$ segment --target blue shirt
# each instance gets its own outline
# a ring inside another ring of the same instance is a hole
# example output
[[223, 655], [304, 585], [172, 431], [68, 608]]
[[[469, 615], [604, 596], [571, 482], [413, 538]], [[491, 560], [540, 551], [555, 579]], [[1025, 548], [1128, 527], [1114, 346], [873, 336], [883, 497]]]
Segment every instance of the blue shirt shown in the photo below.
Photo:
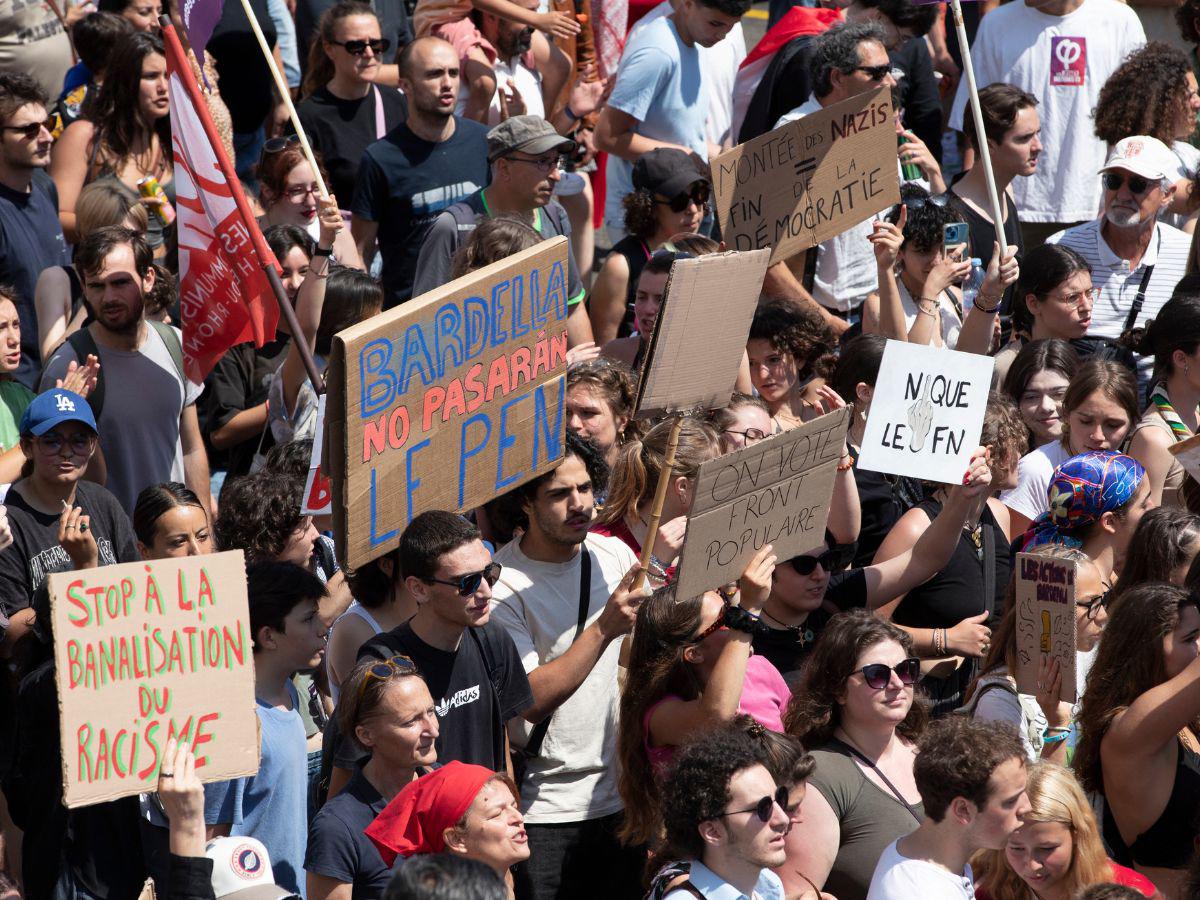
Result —
[[[629, 40], [622, 55], [615, 87], [609, 101], [610, 106], [638, 120], [635, 132], [641, 136], [690, 148], [707, 161], [708, 151], [705, 125], [708, 111], [708, 89], [700, 62], [700, 47], [686, 45], [679, 36], [672, 17], [665, 16], [638, 29]], [[605, 223], [611, 234], [623, 235], [625, 230], [622, 198], [633, 190], [630, 163], [610, 153], [608, 158]]]
[[[708, 900], [784, 900], [785, 891], [781, 881], [775, 873], [765, 868], [761, 870], [760, 875], [751, 895], [747, 896], [697, 860], [692, 860], [688, 881]], [[694, 895], [685, 889], [675, 888], [668, 893], [663, 900], [694, 900]]]
[[261, 766], [255, 776], [205, 784], [205, 820], [208, 824], [231, 823], [231, 836], [252, 836], [264, 844], [268, 852], [276, 884], [304, 896], [305, 883], [304, 864], [307, 839], [307, 804], [308, 770], [305, 728], [298, 710], [299, 699], [291, 682], [287, 685], [293, 709], [280, 709], [257, 699], [256, 709], [261, 731]]

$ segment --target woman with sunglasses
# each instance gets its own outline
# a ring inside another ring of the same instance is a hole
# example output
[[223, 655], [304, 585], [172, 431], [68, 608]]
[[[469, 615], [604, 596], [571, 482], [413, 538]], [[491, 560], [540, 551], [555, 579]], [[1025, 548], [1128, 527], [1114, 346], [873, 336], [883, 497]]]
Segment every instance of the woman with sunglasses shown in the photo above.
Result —
[[627, 336], [637, 329], [637, 317], [634, 310], [635, 294], [641, 272], [654, 253], [675, 234], [697, 232], [704, 215], [710, 191], [708, 175], [696, 165], [695, 155], [674, 147], [653, 149], [639, 157], [632, 170], [633, 191], [624, 197], [626, 236], [615, 244], [596, 277], [588, 301], [595, 342], [601, 346], [614, 339]]
[[1132, 587], [1111, 607], [1109, 621], [1090, 672], [1077, 720], [1080, 736], [1072, 764], [1084, 790], [1103, 797], [1102, 833], [1114, 859], [1150, 878], [1167, 897], [1184, 896], [1180, 891], [1200, 830], [1195, 810], [1200, 809], [1200, 649], [1200, 608], [1196, 596], [1177, 586], [1152, 582]]
[[359, 163], [367, 147], [387, 134], [405, 119], [404, 95], [387, 84], [395, 84], [398, 74], [394, 65], [384, 65], [384, 58], [391, 58], [392, 39], [382, 37], [380, 20], [371, 4], [357, 0], [342, 0], [322, 13], [309, 48], [308, 65], [301, 91], [304, 99], [296, 106], [300, 121], [314, 151], [320, 153], [331, 178], [328, 187], [347, 208], [353, 199]]
[[364, 832], [401, 790], [436, 767], [439, 726], [434, 703], [424, 680], [409, 657], [395, 656], [387, 660], [360, 662], [346, 678], [344, 696], [336, 711], [342, 734], [351, 735], [369, 756], [341, 791], [328, 799], [310, 824], [305, 864], [308, 900], [343, 900], [381, 897], [392, 873]]
[[754, 315], [746, 346], [752, 386], [766, 404], [778, 431], [796, 428], [809, 418], [819, 402], [819, 390], [832, 373], [835, 360], [833, 353], [837, 343], [833, 333], [817, 314], [788, 300], [769, 300], [760, 304]]
[[1171, 298], [1146, 325], [1137, 347], [1140, 356], [1153, 356], [1154, 364], [1150, 402], [1140, 421], [1134, 426], [1128, 452], [1145, 466], [1150, 480], [1152, 497], [1156, 504], [1183, 505], [1179, 492], [1187, 475], [1181, 463], [1169, 451], [1170, 447], [1193, 436], [1200, 428], [1200, 276], [1188, 276], [1180, 282]]
[[[1007, 586], [1004, 611], [993, 635], [992, 645], [981, 666], [981, 674], [969, 688], [963, 710], [972, 717], [1007, 722], [1015, 727], [1030, 759], [1040, 758], [1066, 764], [1069, 736], [1072, 723], [1072, 704], [1062, 700], [1062, 675], [1057, 661], [1044, 657], [1040, 665], [1037, 684], [1042, 688], [1034, 695], [1018, 693], [1015, 677], [1018, 653], [1016, 623], [1016, 573]], [[1091, 653], [1099, 641], [1106, 622], [1109, 595], [1094, 564], [1081, 550], [1058, 546], [1043, 546], [1032, 552], [1041, 558], [1060, 560], [1075, 564], [1075, 608], [1076, 650], [1078, 654]]]
[[[920, 661], [915, 655], [910, 637], [893, 625], [858, 608], [835, 616], [818, 640], [785, 717], [788, 732], [799, 739], [817, 762], [804, 803], [804, 820], [787, 835], [788, 860], [779, 872], [789, 893], [809, 889], [806, 879], [841, 900], [864, 900], [879, 857], [888, 844], [915, 829], [923, 819], [922, 803], [913, 778], [916, 742], [927, 722], [927, 712], [915, 697], [915, 683], [920, 673]], [[804, 882], [794, 873], [804, 872]]]
[[[259, 226], [264, 232], [275, 225], [294, 225], [303, 229], [315, 240], [320, 241], [319, 188], [311, 167], [300, 148], [298, 138], [293, 135], [289, 137], [272, 138], [265, 143], [257, 171], [259, 182], [259, 198], [265, 213], [259, 219]], [[362, 269], [361, 259], [348, 229], [340, 229], [334, 237], [332, 245], [322, 247], [322, 254], [343, 265]], [[321, 170], [328, 187], [329, 175]], [[336, 195], [329, 196], [336, 205]]]
[[[980, 441], [989, 448], [988, 460], [991, 471], [991, 491], [978, 497], [968, 512], [964, 526], [953, 539], [953, 551], [946, 566], [902, 596], [891, 598], [875, 611], [905, 630], [916, 629], [931, 638], [928, 644], [916, 638], [919, 654], [926, 662], [922, 687], [933, 702], [931, 717], [948, 713], [962, 704], [963, 693], [975, 675], [977, 659], [988, 652], [988, 627], [993, 627], [999, 615], [1012, 568], [1008, 510], [995, 496], [999, 491], [1015, 485], [1018, 462], [1025, 448], [1025, 428], [1012, 401], [994, 393], [987, 404]], [[877, 563], [908, 549], [923, 535], [948, 498], [949, 489], [945, 484], [934, 487], [923, 501], [905, 513], [876, 552]], [[964, 630], [982, 636], [980, 643], [959, 644], [951, 632]]]

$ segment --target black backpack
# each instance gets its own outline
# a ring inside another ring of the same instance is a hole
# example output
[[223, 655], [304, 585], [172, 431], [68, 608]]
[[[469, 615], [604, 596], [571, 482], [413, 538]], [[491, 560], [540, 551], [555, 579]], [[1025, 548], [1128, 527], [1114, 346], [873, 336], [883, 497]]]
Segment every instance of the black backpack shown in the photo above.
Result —
[[[159, 334], [169, 353], [181, 382], [186, 382], [181, 344], [179, 336], [174, 328], [156, 320], [147, 319], [146, 323]], [[80, 365], [84, 364], [89, 355], [93, 355], [100, 359], [100, 350], [88, 328], [82, 328], [67, 337], [67, 342], [72, 348]], [[102, 365], [95, 385], [87, 399], [96, 420], [100, 420], [105, 394], [104, 369]]]

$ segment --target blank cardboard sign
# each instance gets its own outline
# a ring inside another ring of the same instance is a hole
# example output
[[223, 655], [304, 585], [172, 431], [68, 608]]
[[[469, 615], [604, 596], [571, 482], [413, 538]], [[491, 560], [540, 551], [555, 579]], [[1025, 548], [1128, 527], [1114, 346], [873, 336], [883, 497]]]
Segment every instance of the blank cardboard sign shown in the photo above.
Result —
[[342, 563], [354, 568], [398, 546], [401, 532], [414, 516], [431, 509], [465, 512], [553, 468], [563, 453], [568, 301], [567, 288], [567, 240], [559, 236], [472, 273], [337, 334], [329, 370], [327, 416], [335, 534]]
[[755, 553], [768, 543], [781, 561], [820, 546], [824, 540], [829, 501], [850, 418], [849, 409], [842, 408], [806, 424], [702, 464], [697, 477], [695, 499], [689, 517], [679, 570], [677, 596], [684, 598], [736, 581]]
[[768, 263], [767, 250], [744, 253], [728, 252], [675, 261], [673, 265], [658, 319], [640, 375], [636, 407], [638, 416], [661, 416], [670, 412], [723, 407], [730, 401]]
[[731, 249], [742, 251], [771, 247], [771, 264], [785, 260], [836, 235], [899, 202], [898, 154], [891, 90], [882, 88], [851, 98], [780, 127], [729, 150], [711, 161], [716, 211], [723, 239]]
[[65, 805], [75, 807], [155, 790], [169, 736], [192, 742], [198, 774], [206, 782], [256, 774], [259, 764], [259, 742], [254, 693], [254, 673], [245, 568], [242, 550], [186, 558], [153, 560], [52, 574], [47, 579], [53, 621]]
[[1017, 570], [1015, 624], [1017, 647], [1016, 685], [1019, 692], [1035, 696], [1038, 692], [1038, 674], [1042, 658], [1048, 656], [1059, 661], [1061, 676], [1060, 700], [1074, 703], [1076, 699], [1076, 628], [1075, 607], [1076, 563], [1068, 560], [1046, 558], [1035, 554], [1019, 553], [1016, 560]]

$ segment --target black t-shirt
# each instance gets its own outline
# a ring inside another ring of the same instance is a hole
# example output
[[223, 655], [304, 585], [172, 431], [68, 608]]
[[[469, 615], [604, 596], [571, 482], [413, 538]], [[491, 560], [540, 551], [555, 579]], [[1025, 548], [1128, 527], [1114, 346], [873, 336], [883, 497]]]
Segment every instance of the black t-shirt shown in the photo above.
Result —
[[[384, 62], [390, 64], [395, 62], [400, 50], [414, 38], [408, 13], [404, 0], [368, 0], [368, 5], [372, 6], [380, 21], [380, 35], [391, 41], [391, 47], [384, 57]], [[335, 0], [297, 0], [295, 8], [295, 21], [302, 65], [306, 65], [313, 33], [323, 12], [334, 5]]]
[[20, 193], [0, 184], [0, 284], [12, 286], [20, 320], [22, 359], [15, 376], [27, 386], [36, 391], [41, 369], [41, 359], [35, 305], [35, 288], [39, 276], [45, 268], [69, 264], [70, 258], [58, 218], [58, 196], [54, 183], [43, 170], [34, 170], [30, 194]]
[[943, 113], [937, 82], [926, 40], [922, 36], [910, 38], [889, 56], [890, 63], [904, 73], [895, 90], [896, 96], [895, 102], [903, 111], [903, 124], [926, 144], [935, 158], [940, 162], [942, 153], [941, 140]]
[[[972, 255], [981, 259], [985, 267], [990, 260], [996, 240], [996, 232], [993, 223], [979, 214], [974, 208], [961, 200], [952, 188], [951, 193], [954, 207], [967, 224], [969, 229]], [[1024, 251], [1023, 237], [1021, 231], [1019, 214], [1015, 204], [1005, 195], [1003, 202], [1006, 206], [1007, 217], [1004, 230], [1007, 245], [1016, 246], [1018, 263], [1022, 258]], [[1002, 299], [1002, 314], [1011, 314], [1017, 285], [1013, 284], [1005, 292]]]
[[[466, 629], [455, 652], [448, 652], [430, 646], [418, 637], [407, 622], [388, 632], [375, 636], [360, 649], [358, 659], [386, 659], [398, 654], [410, 657], [424, 677], [435, 704], [441, 730], [437, 740], [438, 760], [444, 764], [452, 760], [484, 766], [500, 772], [506, 767], [505, 724], [531, 706], [533, 699], [528, 680], [513, 640], [501, 625], [490, 621], [480, 627]], [[337, 757], [337, 765], [345, 765], [344, 750]], [[343, 748], [357, 749], [352, 741], [343, 741]]]
[[811, 652], [815, 641], [832, 616], [822, 608], [810, 613], [803, 625], [781, 628], [767, 623], [767, 630], [754, 635], [752, 642], [754, 653], [764, 657], [777, 668], [792, 691], [799, 685], [803, 666]]
[[[206, 388], [199, 402], [206, 442], [212, 431], [225, 425], [239, 413], [266, 401], [271, 377], [283, 362], [287, 351], [289, 338], [286, 334], [278, 333], [275, 340], [258, 349], [251, 343], [236, 344], [218, 362], [206, 380]], [[264, 434], [257, 433], [242, 443], [222, 451], [209, 450], [210, 460], [215, 468], [219, 460], [231, 477], [248, 473], [261, 440], [264, 454], [274, 443], [268, 428]]]
[[326, 802], [311, 822], [304, 867], [307, 872], [328, 877], [352, 885], [352, 900], [368, 900], [381, 896], [394, 870], [404, 862], [399, 857], [392, 868], [386, 866], [374, 844], [363, 834], [366, 828], [383, 810], [388, 803], [371, 784], [359, 767], [340, 793]]
[[443, 210], [491, 182], [487, 158], [486, 127], [475, 121], [456, 118], [455, 132], [444, 142], [432, 143], [419, 138], [404, 124], [367, 148], [359, 166], [357, 187], [351, 208], [355, 216], [378, 223], [378, 241], [383, 263], [382, 278], [387, 309], [411, 298], [418, 256], [428, 231]]
[[636, 298], [637, 284], [641, 273], [650, 256], [648, 245], [643, 239], [631, 234], [623, 238], [612, 246], [612, 252], [622, 255], [626, 260], [629, 271], [626, 293], [624, 313], [616, 337], [625, 337], [631, 335], [635, 329], [634, 303]]
[[[403, 94], [392, 87], [375, 87], [363, 98], [347, 100], [336, 97], [325, 87], [320, 88], [296, 107], [298, 116], [314, 150], [319, 151], [330, 178], [330, 187], [343, 209], [349, 209], [354, 199], [358, 169], [364, 153], [370, 145], [407, 119], [407, 104]], [[379, 103], [383, 111], [383, 122], [378, 124], [376, 114]]]
[[[234, 133], [239, 134], [252, 133], [262, 126], [273, 105], [272, 87], [274, 82], [266, 61], [240, 2], [226, 2], [223, 6], [222, 15], [206, 48], [214, 58], [220, 84], [221, 96], [230, 110]], [[248, 0], [269, 47], [274, 48], [277, 35], [266, 0]]]
[[824, 599], [832, 603], [841, 611], [857, 608], [866, 608], [868, 604], [868, 591], [864, 568], [858, 567], [835, 573], [831, 575]]
[[[61, 513], [46, 514], [32, 508], [21, 494], [22, 482], [17, 482], [9, 491], [5, 500], [14, 543], [0, 554], [0, 608], [7, 614], [30, 606], [34, 592], [50, 573], [70, 571], [75, 566], [57, 539]], [[140, 557], [131, 523], [115, 497], [104, 488], [89, 481], [80, 481], [77, 486], [74, 504], [90, 517], [90, 528], [97, 543], [100, 566], [137, 561]]]
[[780, 117], [805, 103], [813, 93], [810, 66], [813, 57], [812, 46], [816, 35], [802, 34], [787, 42], [777, 53], [769, 65], [751, 99], [737, 141], [744, 142], [773, 130]]
[[859, 567], [870, 566], [876, 552], [889, 532], [906, 510], [921, 499], [921, 489], [919, 483], [912, 479], [897, 477], [859, 468], [857, 464], [859, 452], [857, 448], [851, 447], [850, 452], [855, 464], [853, 471], [860, 501], [861, 523], [853, 565]]

